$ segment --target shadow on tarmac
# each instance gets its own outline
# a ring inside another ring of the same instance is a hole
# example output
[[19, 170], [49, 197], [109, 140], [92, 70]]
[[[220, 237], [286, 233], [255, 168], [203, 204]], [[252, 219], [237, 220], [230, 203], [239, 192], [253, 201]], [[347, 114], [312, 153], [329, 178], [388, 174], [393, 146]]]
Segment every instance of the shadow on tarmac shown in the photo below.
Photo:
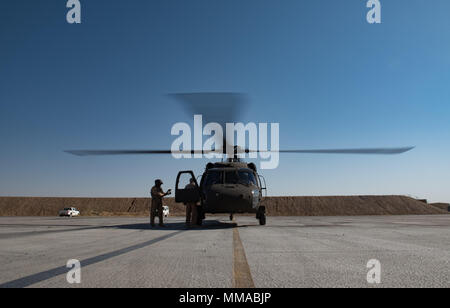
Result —
[[122, 225], [116, 225], [111, 227], [119, 229], [136, 230], [183, 230], [187, 231], [194, 230], [209, 230], [228, 229], [237, 227], [237, 224], [233, 222], [228, 223], [216, 220], [208, 220], [204, 221], [202, 226], [192, 226], [188, 227], [185, 223], [165, 223], [164, 227], [160, 227], [156, 222], [155, 227], [151, 227], [149, 223], [130, 224]]

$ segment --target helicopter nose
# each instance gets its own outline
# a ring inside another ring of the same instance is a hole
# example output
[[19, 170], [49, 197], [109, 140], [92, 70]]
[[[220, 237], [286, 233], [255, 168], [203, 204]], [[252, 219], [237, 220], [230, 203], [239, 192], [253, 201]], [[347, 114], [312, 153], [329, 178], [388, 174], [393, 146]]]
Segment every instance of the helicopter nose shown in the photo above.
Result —
[[241, 192], [241, 194], [222, 192], [216, 192], [214, 195], [217, 200], [231, 200], [229, 201], [235, 200], [239, 200], [250, 199], [253, 197], [251, 196], [247, 196], [247, 197], [243, 194]]

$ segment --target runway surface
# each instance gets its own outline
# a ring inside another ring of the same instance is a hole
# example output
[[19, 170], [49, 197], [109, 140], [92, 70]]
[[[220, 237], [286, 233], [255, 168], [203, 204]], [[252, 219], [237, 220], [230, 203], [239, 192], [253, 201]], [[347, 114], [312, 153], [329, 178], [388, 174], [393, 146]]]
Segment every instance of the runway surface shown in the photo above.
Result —
[[[0, 217], [0, 287], [236, 287], [450, 287], [450, 215], [433, 216], [303, 217], [268, 217], [267, 226], [259, 226], [254, 217], [236, 217], [235, 222], [230, 222], [227, 217], [209, 217], [202, 229], [185, 229], [182, 218], [168, 218], [166, 228], [150, 229], [146, 218], [112, 218]], [[69, 269], [65, 265], [70, 258], [81, 261], [81, 284], [69, 284], [65, 278]], [[367, 262], [372, 259], [380, 260], [381, 268], [381, 283], [373, 285], [367, 282]]]

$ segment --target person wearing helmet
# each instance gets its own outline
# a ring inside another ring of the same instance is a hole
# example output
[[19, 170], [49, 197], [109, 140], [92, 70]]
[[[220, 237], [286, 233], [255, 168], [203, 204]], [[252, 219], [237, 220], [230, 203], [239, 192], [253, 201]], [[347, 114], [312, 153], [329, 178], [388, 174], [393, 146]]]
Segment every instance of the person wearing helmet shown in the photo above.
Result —
[[170, 189], [166, 192], [164, 192], [161, 186], [162, 186], [163, 182], [159, 179], [158, 178], [155, 182], [155, 187], [154, 185], [151, 189], [151, 195], [152, 199], [150, 213], [150, 223], [153, 228], [155, 225], [155, 218], [158, 213], [159, 223], [160, 226], [164, 226], [163, 221], [163, 205], [162, 201], [163, 197], [164, 197], [171, 194], [171, 190]]

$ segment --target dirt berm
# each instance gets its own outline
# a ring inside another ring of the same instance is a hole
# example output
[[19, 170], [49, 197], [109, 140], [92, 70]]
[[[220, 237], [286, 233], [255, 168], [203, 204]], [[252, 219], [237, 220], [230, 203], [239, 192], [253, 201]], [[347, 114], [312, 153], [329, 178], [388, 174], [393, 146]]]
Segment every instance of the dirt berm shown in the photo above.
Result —
[[[270, 197], [263, 200], [269, 216], [339, 216], [372, 215], [413, 215], [436, 214], [446, 214], [448, 211], [422, 202], [412, 198], [403, 196], [342, 196], [340, 197]], [[29, 197], [0, 197], [0, 216], [55, 216], [63, 207], [75, 207], [80, 210], [83, 216], [143, 216], [148, 214], [149, 198], [101, 198]], [[175, 203], [173, 198], [168, 198], [163, 202], [170, 207], [171, 216], [184, 215], [184, 205]]]
[[429, 204], [431, 205], [438, 208], [448, 212], [450, 212], [450, 204], [446, 203], [431, 203], [433, 204]]

